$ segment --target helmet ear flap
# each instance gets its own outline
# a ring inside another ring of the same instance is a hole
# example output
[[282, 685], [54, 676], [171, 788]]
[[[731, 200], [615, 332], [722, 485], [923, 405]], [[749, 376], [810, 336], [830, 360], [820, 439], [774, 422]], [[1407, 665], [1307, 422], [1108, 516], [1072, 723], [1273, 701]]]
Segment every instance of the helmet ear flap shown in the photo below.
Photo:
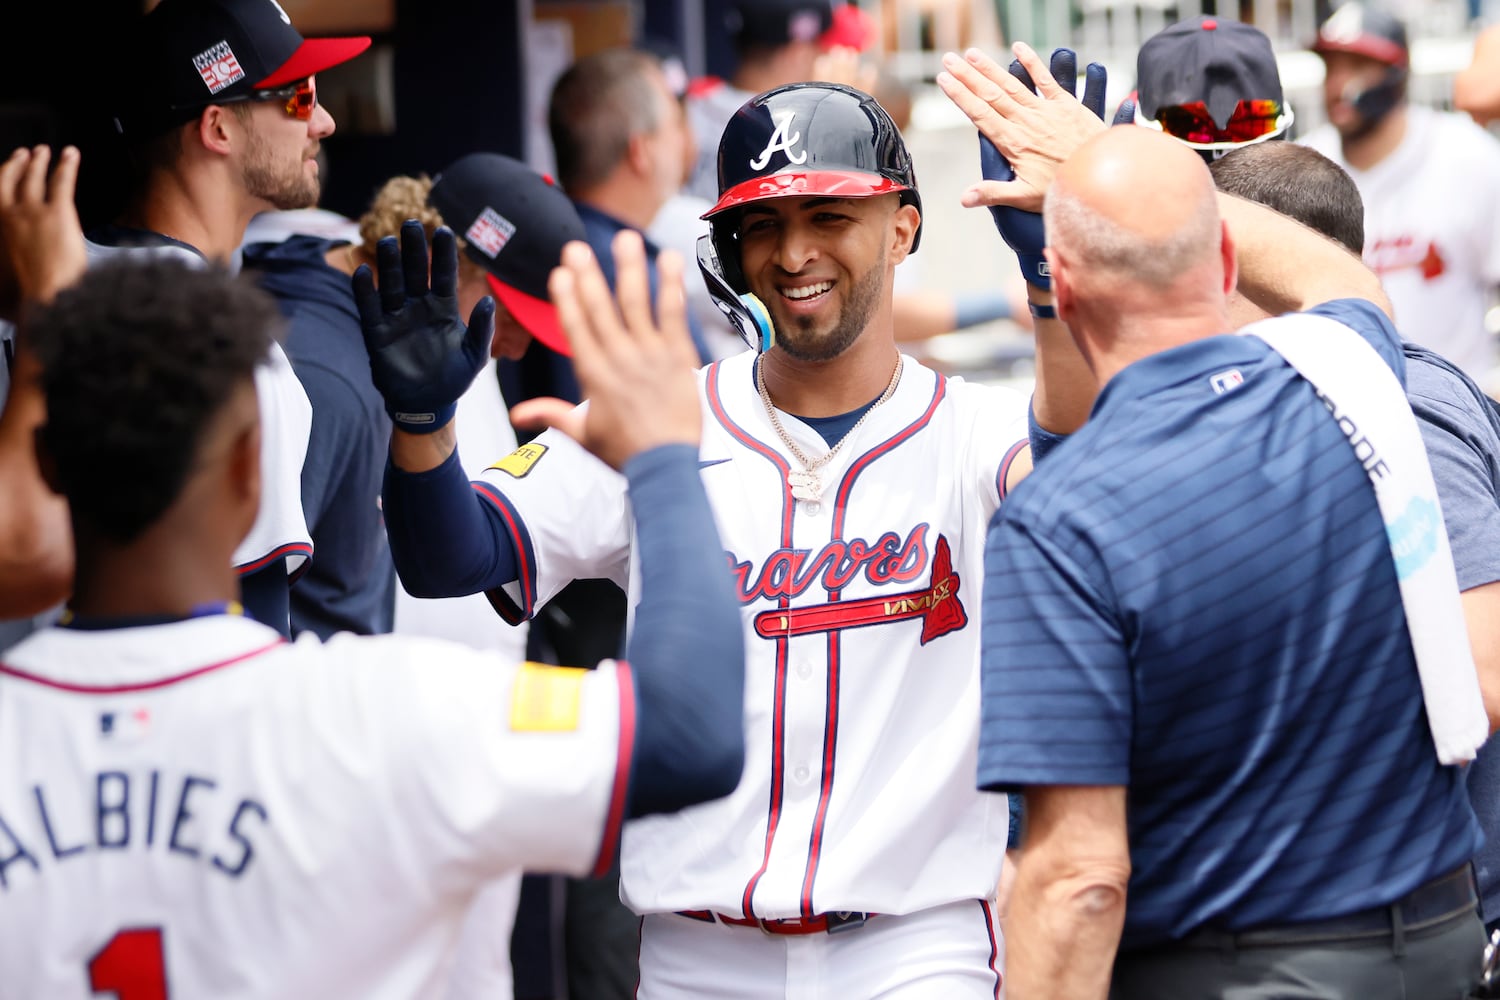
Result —
[[721, 253], [719, 240], [730, 228], [714, 225], [710, 233], [699, 237], [697, 245], [697, 256], [700, 270], [716, 307], [721, 311], [748, 346], [760, 352], [768, 351], [775, 344], [775, 328], [769, 312], [760, 300], [747, 292], [738, 258], [739, 248], [732, 235], [724, 236], [732, 242], [725, 253]]

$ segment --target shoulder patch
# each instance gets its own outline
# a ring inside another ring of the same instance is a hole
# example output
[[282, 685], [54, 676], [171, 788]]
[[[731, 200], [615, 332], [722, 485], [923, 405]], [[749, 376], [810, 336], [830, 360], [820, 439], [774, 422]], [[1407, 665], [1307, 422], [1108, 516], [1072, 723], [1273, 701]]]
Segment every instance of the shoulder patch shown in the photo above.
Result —
[[510, 727], [515, 732], [553, 732], [576, 731], [579, 725], [585, 669], [552, 666], [528, 661], [521, 664], [517, 672], [512, 693]]
[[488, 467], [489, 470], [499, 470], [517, 479], [525, 477], [547, 451], [549, 447], [532, 442], [521, 446], [504, 458]]

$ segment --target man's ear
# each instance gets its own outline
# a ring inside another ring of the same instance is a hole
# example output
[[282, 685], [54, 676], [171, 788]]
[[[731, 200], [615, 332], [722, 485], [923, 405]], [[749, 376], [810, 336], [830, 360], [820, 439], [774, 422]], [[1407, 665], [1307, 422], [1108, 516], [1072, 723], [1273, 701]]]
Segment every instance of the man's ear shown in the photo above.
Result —
[[1044, 253], [1050, 274], [1054, 307], [1058, 319], [1066, 324], [1076, 302], [1073, 298], [1069, 275], [1061, 264], [1061, 257], [1052, 246], [1044, 247]]
[[1225, 296], [1232, 294], [1237, 288], [1237, 250], [1228, 223], [1221, 220], [1221, 242], [1220, 251], [1223, 270], [1223, 287]]
[[198, 117], [195, 128], [190, 125], [191, 133], [203, 147], [211, 152], [225, 156], [232, 151], [235, 139], [243, 128], [242, 124], [230, 109], [220, 105], [209, 105]]
[[625, 160], [633, 171], [639, 175], [648, 176], [653, 175], [653, 153], [650, 143], [650, 136], [643, 132], [638, 132], [631, 135], [628, 141]]
[[910, 254], [917, 231], [921, 224], [921, 214], [914, 204], [906, 203], [900, 205], [894, 215], [892, 231], [893, 236], [890, 252], [892, 263], [900, 263]]

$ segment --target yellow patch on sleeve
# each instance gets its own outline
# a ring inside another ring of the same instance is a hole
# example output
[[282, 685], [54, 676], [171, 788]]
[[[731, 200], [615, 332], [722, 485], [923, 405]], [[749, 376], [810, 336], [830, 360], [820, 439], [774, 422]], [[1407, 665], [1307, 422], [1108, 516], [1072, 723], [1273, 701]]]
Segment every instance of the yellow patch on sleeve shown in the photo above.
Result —
[[585, 670], [578, 668], [566, 668], [525, 661], [517, 671], [512, 696], [510, 727], [515, 732], [552, 732], [575, 731], [579, 727]]
[[502, 471], [515, 478], [521, 478], [527, 475], [548, 449], [546, 445], [533, 443], [523, 445], [504, 458], [488, 467], [488, 469]]

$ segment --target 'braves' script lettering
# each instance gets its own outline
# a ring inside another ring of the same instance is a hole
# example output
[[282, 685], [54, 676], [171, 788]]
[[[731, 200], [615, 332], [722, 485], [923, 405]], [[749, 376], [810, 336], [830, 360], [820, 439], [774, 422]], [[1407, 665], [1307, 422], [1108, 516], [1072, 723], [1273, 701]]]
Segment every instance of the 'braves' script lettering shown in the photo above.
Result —
[[816, 551], [801, 549], [779, 549], [771, 553], [759, 567], [749, 561], [737, 561], [733, 553], [726, 553], [740, 599], [746, 605], [762, 599], [775, 600], [800, 596], [816, 583], [830, 594], [841, 591], [862, 574], [870, 583], [879, 586], [908, 583], [923, 577], [928, 568], [929, 552], [927, 543], [928, 525], [924, 523], [913, 528], [904, 540], [894, 532], [884, 533], [872, 543], [860, 538], [831, 541]]

